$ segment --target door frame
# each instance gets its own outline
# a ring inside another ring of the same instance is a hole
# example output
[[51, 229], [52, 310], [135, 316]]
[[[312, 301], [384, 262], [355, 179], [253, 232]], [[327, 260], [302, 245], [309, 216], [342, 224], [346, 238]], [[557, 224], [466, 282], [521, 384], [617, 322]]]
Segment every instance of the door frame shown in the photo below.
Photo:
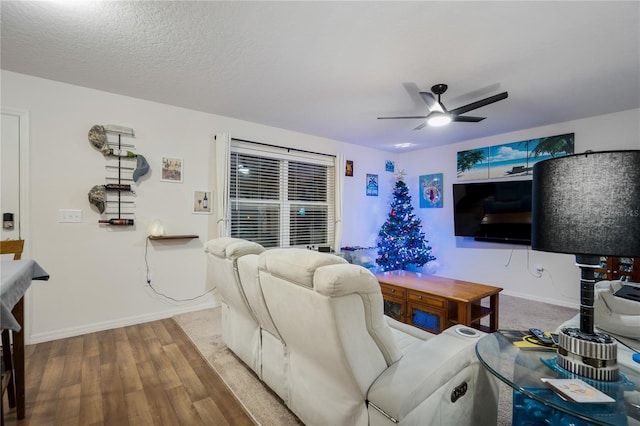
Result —
[[[29, 112], [25, 110], [1, 106], [0, 111], [3, 114], [17, 116], [19, 120], [19, 226], [19, 236], [25, 243], [23, 254], [26, 258], [32, 257], [30, 228], [30, 172], [29, 168], [30, 164], [30, 157]], [[30, 344], [31, 328], [31, 318], [33, 314], [31, 292], [27, 292], [24, 297], [25, 310], [24, 327], [25, 344]]]

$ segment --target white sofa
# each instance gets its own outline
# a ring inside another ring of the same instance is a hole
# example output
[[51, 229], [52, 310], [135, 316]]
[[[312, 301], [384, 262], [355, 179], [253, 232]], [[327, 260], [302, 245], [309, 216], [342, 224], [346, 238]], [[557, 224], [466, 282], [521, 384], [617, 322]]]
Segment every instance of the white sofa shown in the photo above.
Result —
[[[596, 283], [594, 289], [594, 323], [596, 331], [608, 333], [623, 343], [630, 346], [636, 350], [640, 350], [640, 302], [630, 300], [615, 296], [614, 293], [618, 291], [626, 283], [618, 280], [610, 281], [605, 280]], [[580, 327], [580, 313], [576, 316], [559, 326], [558, 330], [567, 327]]]
[[[205, 246], [223, 302], [223, 340], [284, 402], [306, 425], [489, 425], [497, 423], [498, 385], [478, 362], [474, 348], [476, 341], [485, 333], [477, 332], [473, 338], [459, 332], [462, 326], [451, 327], [438, 336], [395, 321], [383, 315], [383, 301], [379, 285], [374, 275], [363, 267], [350, 264], [338, 256], [301, 249], [273, 249], [264, 251], [245, 240], [222, 238], [207, 242]], [[235, 302], [224, 299], [229, 293]], [[235, 348], [242, 348], [245, 354], [237, 353]], [[238, 298], [236, 288], [244, 294]]]

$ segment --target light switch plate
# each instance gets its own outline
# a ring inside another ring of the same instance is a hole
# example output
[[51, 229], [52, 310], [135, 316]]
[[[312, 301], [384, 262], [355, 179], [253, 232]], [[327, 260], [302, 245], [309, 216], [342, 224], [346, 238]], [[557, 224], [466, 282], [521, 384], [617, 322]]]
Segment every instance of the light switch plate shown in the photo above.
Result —
[[79, 209], [58, 209], [58, 223], [78, 223], [82, 222], [82, 211]]

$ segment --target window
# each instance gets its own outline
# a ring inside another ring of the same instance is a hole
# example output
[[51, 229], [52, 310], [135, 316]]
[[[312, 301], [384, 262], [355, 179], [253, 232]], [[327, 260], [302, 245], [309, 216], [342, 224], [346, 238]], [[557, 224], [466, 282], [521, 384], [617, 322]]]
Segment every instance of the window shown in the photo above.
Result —
[[230, 169], [230, 182], [231, 236], [254, 241], [266, 247], [310, 246], [332, 245], [334, 238], [334, 157], [315, 155], [278, 148], [267, 149], [238, 141], [232, 139]]

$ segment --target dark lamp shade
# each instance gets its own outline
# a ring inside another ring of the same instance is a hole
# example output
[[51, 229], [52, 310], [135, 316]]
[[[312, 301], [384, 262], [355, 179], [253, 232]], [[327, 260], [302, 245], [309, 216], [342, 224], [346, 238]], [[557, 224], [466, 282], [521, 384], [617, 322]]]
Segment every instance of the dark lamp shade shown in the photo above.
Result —
[[640, 257], [640, 150], [590, 152], [554, 158], [536, 163], [533, 168], [532, 249], [543, 251], [583, 255]]

